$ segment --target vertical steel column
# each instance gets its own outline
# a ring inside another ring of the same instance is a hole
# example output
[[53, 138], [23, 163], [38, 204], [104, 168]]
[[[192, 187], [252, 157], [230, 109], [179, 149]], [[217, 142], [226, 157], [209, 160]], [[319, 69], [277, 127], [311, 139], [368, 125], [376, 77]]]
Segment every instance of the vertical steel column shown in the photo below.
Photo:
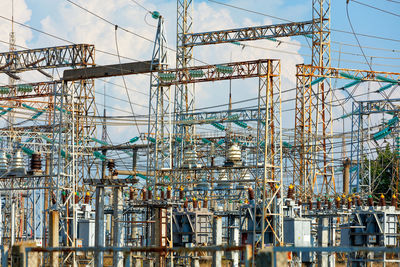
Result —
[[[235, 216], [231, 216], [233, 217], [228, 219], [230, 219], [229, 230], [229, 245], [232, 246], [239, 246], [239, 218]], [[239, 251], [231, 251], [230, 254], [232, 262], [232, 263], [231, 267], [239, 267], [240, 255]]]
[[[262, 140], [263, 144], [259, 143], [262, 151], [257, 150], [257, 165], [262, 155], [263, 173], [257, 178], [262, 184], [260, 195], [262, 200], [261, 207], [262, 216], [261, 223], [261, 234], [260, 239], [255, 242], [256, 246], [261, 240], [261, 248], [265, 247], [265, 232], [270, 229], [274, 237], [274, 244], [281, 244], [283, 241], [283, 211], [282, 202], [278, 196], [282, 196], [283, 181], [282, 158], [282, 129], [281, 98], [281, 80], [280, 78], [281, 66], [279, 61], [269, 60], [266, 66], [260, 66], [267, 69], [265, 77], [260, 77], [259, 91], [265, 91], [265, 102], [261, 107], [259, 104], [259, 111], [264, 110], [265, 112], [264, 119], [257, 124], [265, 124], [265, 126], [259, 134], [257, 140]], [[259, 93], [259, 103], [263, 93]], [[257, 212], [256, 205], [254, 209], [254, 215]], [[256, 226], [254, 219], [254, 227]], [[272, 218], [272, 220], [266, 218]]]
[[[331, 245], [330, 238], [330, 219], [327, 217], [321, 217], [319, 218], [318, 219], [318, 246], [321, 247], [327, 247]], [[330, 257], [328, 252], [322, 252], [318, 253], [318, 267], [326, 267], [333, 266], [329, 263], [331, 263], [331, 257]]]
[[[192, 33], [192, 25], [193, 21], [192, 16], [193, 0], [177, 0], [177, 41], [176, 64], [176, 68], [180, 69], [180, 68], [184, 69], [193, 65], [193, 47], [186, 45], [187, 38], [185, 34]], [[194, 112], [195, 90], [194, 84], [177, 84], [175, 88], [175, 99], [174, 101], [175, 121], [184, 121], [188, 113]], [[175, 139], [180, 141], [175, 142], [174, 151], [174, 167], [182, 167], [185, 148], [186, 149], [190, 149], [190, 144], [194, 134], [194, 125], [181, 125], [175, 124], [174, 129], [174, 135]]]
[[346, 158], [343, 162], [343, 194], [347, 195], [345, 196], [349, 195], [350, 177], [350, 167], [351, 163], [350, 159]]
[[[115, 187], [113, 190], [113, 212], [114, 210], [113, 217], [113, 247], [122, 247], [124, 244], [124, 234], [122, 225], [123, 215], [123, 206], [124, 208], [122, 189], [121, 187]], [[113, 256], [113, 267], [123, 267], [123, 253], [114, 251]]]
[[16, 235], [15, 228], [15, 213], [16, 205], [14, 197], [12, 197], [11, 200], [11, 219], [10, 236], [10, 249], [15, 243], [15, 233]]
[[[50, 213], [49, 234], [50, 232], [49, 241], [49, 246], [52, 247], [59, 247], [59, 212], [54, 210], [53, 209]], [[51, 252], [50, 261], [50, 266], [54, 267], [58, 267], [59, 265], [59, 252]]]
[[[213, 221], [213, 242], [215, 246], [219, 246], [222, 245], [222, 217], [216, 216], [214, 216]], [[221, 267], [222, 253], [222, 251], [215, 251], [213, 254], [213, 260], [212, 267]]]
[[[333, 169], [333, 154], [332, 137], [333, 133], [332, 124], [332, 91], [329, 79], [326, 82], [315, 79], [327, 75], [327, 67], [331, 67], [330, 44], [330, 0], [313, 0], [312, 5], [314, 25], [313, 23], [312, 60], [312, 65], [317, 67], [315, 73], [306, 73], [301, 66], [297, 68], [297, 85], [296, 108], [295, 133], [295, 146], [300, 156], [294, 162], [295, 178], [295, 184], [298, 179], [302, 192], [302, 196], [315, 193], [315, 186], [319, 180], [318, 177], [322, 175], [322, 186], [320, 192], [324, 191], [328, 193], [336, 190]], [[309, 178], [306, 173], [311, 169]], [[306, 188], [308, 183], [311, 188]], [[307, 116], [310, 115], [309, 122]]]
[[[105, 246], [105, 233], [104, 224], [105, 226], [104, 217], [104, 187], [100, 186], [96, 186], [96, 201], [95, 205], [96, 209], [95, 218], [95, 245], [97, 248], [101, 248]], [[96, 251], [95, 254], [95, 266], [103, 266], [103, 256], [104, 252]]]
[[[333, 166], [333, 151], [332, 138], [333, 134], [332, 121], [332, 103], [333, 95], [330, 80], [325, 81], [319, 82], [315, 85], [317, 90], [313, 92], [312, 99], [309, 103], [312, 109], [313, 119], [314, 137], [310, 144], [315, 146], [315, 150], [313, 154], [312, 164], [313, 188], [318, 181], [318, 176], [322, 176], [322, 186], [318, 191], [328, 193], [336, 191], [335, 184]], [[313, 75], [327, 75], [327, 68], [331, 67], [330, 34], [330, 0], [313, 0], [313, 20], [316, 21], [313, 26], [314, 32], [312, 46], [312, 65], [319, 67]], [[315, 81], [317, 77], [312, 76], [311, 84]]]
[[[150, 91], [149, 106], [148, 135], [147, 172], [148, 177], [154, 172], [154, 178], [151, 185], [147, 182], [147, 186], [152, 186], [152, 191], [157, 192], [157, 185], [160, 178], [157, 171], [161, 169], [171, 167], [172, 165], [172, 159], [171, 150], [172, 142], [171, 115], [170, 108], [170, 86], [165, 87], [160, 85], [161, 81], [158, 72], [150, 72]], [[152, 56], [151, 69], [153, 69], [156, 64], [158, 70], [164, 70], [168, 68], [167, 59], [167, 41], [164, 26], [164, 20], [161, 15], [158, 20], [158, 26]], [[154, 146], [151, 146], [150, 140], [154, 140]], [[169, 142], [164, 142], [166, 137]]]

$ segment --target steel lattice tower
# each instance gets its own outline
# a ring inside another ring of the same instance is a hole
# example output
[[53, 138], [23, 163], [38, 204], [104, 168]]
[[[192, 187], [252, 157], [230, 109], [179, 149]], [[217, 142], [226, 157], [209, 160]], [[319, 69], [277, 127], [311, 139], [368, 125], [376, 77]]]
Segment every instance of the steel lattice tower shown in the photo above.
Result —
[[297, 88], [295, 126], [295, 145], [299, 154], [294, 159], [294, 183], [300, 184], [301, 196], [315, 193], [317, 183], [320, 179], [317, 177], [322, 177], [322, 187], [317, 191], [328, 193], [335, 190], [335, 184], [333, 168], [332, 130], [332, 91], [329, 79], [325, 80], [323, 76], [327, 75], [328, 69], [331, 63], [330, 48], [330, 0], [313, 0], [312, 6], [313, 14], [312, 57], [313, 72], [306, 72], [310, 69], [302, 65], [297, 66]]

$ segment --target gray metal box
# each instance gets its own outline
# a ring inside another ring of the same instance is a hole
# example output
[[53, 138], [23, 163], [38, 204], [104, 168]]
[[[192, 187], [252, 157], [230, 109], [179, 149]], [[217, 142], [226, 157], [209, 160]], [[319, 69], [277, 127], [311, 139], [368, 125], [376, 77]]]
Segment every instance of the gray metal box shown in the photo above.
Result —
[[83, 247], [94, 246], [95, 244], [95, 220], [91, 219], [83, 219], [78, 222], [78, 238], [83, 240], [82, 241], [82, 245]]
[[311, 220], [306, 218], [284, 218], [284, 240], [286, 244], [291, 244], [295, 246], [307, 247], [311, 246]]

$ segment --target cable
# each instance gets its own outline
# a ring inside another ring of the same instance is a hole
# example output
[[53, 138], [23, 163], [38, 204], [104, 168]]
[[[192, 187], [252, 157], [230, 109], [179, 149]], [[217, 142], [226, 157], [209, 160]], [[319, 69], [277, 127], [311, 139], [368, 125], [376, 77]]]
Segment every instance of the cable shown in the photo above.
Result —
[[152, 14], [152, 12], [148, 9], [139, 3], [135, 0], [130, 0], [140, 7], [145, 10], [149, 13]]
[[392, 0], [386, 0], [386, 1], [394, 3], [400, 4], [400, 1]]
[[[357, 35], [371, 38], [383, 40], [395, 42], [400, 42], [400, 40], [399, 39], [395, 39], [391, 38], [377, 36], [373, 35], [358, 33], [356, 33]], [[354, 33], [346, 31], [335, 29], [330, 29], [333, 31], [349, 34], [353, 34]]]
[[400, 15], [395, 13], [390, 12], [376, 7], [363, 3], [360, 2], [356, 0], [351, 0], [351, 1], [361, 5], [366, 6], [373, 9], [389, 14], [399, 17], [400, 17]]
[[[232, 5], [223, 3], [215, 0], [209, 0], [207, 1], [213, 2], [220, 5], [231, 7], [231, 8], [240, 10], [255, 14], [262, 15], [268, 17], [274, 18], [279, 20], [291, 23], [292, 21], [282, 18], [255, 11]], [[386, 40], [397, 42], [400, 42], [400, 40], [377, 36], [370, 35], [357, 33], [358, 35], [372, 38]], [[341, 30], [335, 29], [330, 29], [333, 31], [345, 33], [349, 34], [353, 34], [353, 33]]]
[[[122, 75], [123, 82], [125, 89], [126, 93], [129, 103], [130, 108], [133, 116], [135, 115], [132, 105], [129, 93], [127, 89], [126, 83], [124, 75]], [[114, 38], [115, 36], [115, 43], [117, 55], [119, 55], [118, 37], [117, 31], [119, 26], [115, 25]], [[140, 134], [140, 131], [137, 123], [134, 117], [136, 127], [139, 134]], [[119, 64], [121, 64], [121, 60], [119, 56], [118, 57]], [[121, 66], [121, 73], [123, 73], [122, 68]], [[70, 0], [66, 0], [68, 1]]]
[[[136, 33], [128, 29], [115, 24], [107, 19], [106, 19], [82, 6], [70, 0], [65, 0], [68, 1], [70, 3], [94, 16], [111, 25], [115, 27], [117, 27], [126, 32], [143, 39], [148, 41], [154, 44], [154, 40], [152, 40], [146, 37]], [[191, 58], [195, 61], [205, 64], [207, 64], [207, 63], [201, 60], [195, 58]], [[168, 47], [165, 48], [175, 53], [177, 52], [175, 49]]]
[[[253, 48], [258, 49], [269, 51], [273, 51], [288, 54], [297, 55], [305, 57], [311, 57], [311, 55], [307, 54], [301, 54], [297, 52], [293, 52], [277, 49], [268, 48], [262, 47], [246, 44], [241, 44], [242, 47], [249, 47]], [[378, 66], [391, 67], [397, 68], [400, 67], [400, 65], [394, 65], [382, 64], [377, 63], [374, 65]], [[367, 64], [364, 62], [357, 61], [351, 60], [342, 60], [342, 62], [352, 63], [363, 64]], [[334, 61], [338, 61], [335, 59], [331, 60]], [[360, 55], [358, 56], [362, 56], [364, 55]], [[396, 59], [398, 58], [394, 58], [392, 59]]]
[[276, 19], [287, 22], [292, 22], [292, 21], [282, 18], [278, 17], [263, 13], [255, 11], [240, 7], [224, 3], [219, 2], [219, 1], [212, 0], [207, 0], [211, 2], [212, 2], [225, 6], [240, 10], [264, 16]]
[[[111, 98], [122, 102], [129, 103], [129, 101], [125, 99], [118, 98], [112, 95], [106, 94], [99, 92], [95, 92], [96, 94], [103, 95], [105, 97]], [[135, 104], [136, 106], [140, 106], [142, 107], [147, 108], [149, 107], [141, 104], [135, 103], [132, 104]]]

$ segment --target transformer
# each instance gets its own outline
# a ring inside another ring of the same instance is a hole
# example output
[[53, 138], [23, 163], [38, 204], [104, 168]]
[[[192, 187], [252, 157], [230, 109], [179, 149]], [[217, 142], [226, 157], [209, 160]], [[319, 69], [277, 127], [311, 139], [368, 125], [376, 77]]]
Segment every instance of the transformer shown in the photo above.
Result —
[[195, 209], [179, 209], [174, 212], [173, 217], [173, 236], [174, 246], [180, 247], [197, 246], [207, 244], [207, 245], [211, 244], [212, 240], [212, 223], [213, 213], [207, 209], [203, 208], [199, 208]]

